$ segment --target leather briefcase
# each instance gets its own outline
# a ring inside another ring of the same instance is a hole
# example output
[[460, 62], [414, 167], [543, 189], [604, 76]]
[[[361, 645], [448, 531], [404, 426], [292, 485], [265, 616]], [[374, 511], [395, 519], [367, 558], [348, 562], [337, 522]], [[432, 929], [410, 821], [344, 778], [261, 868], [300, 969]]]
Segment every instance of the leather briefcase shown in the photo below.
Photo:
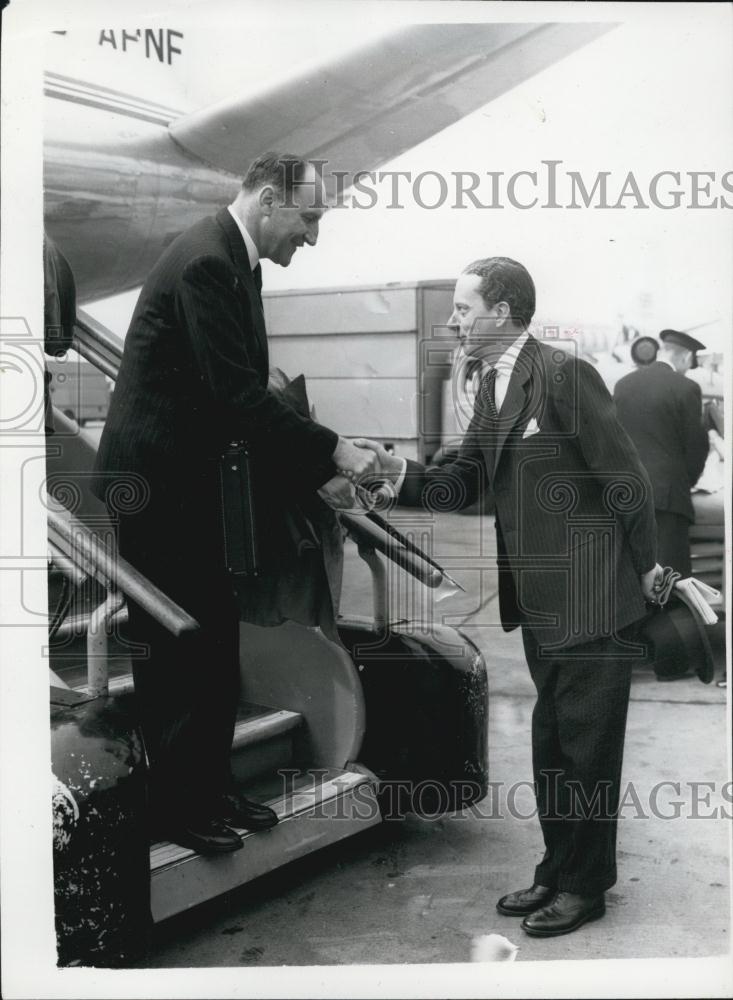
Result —
[[258, 576], [260, 569], [260, 562], [257, 539], [250, 456], [247, 443], [243, 441], [232, 441], [219, 460], [219, 495], [225, 563], [227, 569], [233, 576], [246, 577]]

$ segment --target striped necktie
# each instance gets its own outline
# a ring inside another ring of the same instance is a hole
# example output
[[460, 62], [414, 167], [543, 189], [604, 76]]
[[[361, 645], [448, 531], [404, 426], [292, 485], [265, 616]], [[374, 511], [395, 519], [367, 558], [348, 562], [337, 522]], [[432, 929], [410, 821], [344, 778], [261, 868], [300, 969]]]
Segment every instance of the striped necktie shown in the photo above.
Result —
[[495, 387], [497, 375], [497, 368], [492, 366], [482, 378], [480, 383], [478, 395], [478, 400], [484, 413], [491, 419], [495, 421], [498, 420], [499, 415], [495, 400]]

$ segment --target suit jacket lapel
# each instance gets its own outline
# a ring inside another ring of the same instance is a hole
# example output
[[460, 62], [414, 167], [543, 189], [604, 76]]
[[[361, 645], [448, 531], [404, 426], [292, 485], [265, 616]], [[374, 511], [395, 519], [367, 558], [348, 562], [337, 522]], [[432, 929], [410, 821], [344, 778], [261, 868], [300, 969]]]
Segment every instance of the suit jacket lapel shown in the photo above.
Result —
[[517, 358], [511, 374], [506, 394], [499, 412], [499, 419], [493, 457], [493, 475], [495, 475], [503, 448], [510, 433], [524, 413], [527, 400], [527, 384], [530, 379], [534, 349], [536, 341], [530, 336], [523, 346]]
[[252, 271], [246, 247], [241, 233], [227, 208], [223, 208], [216, 214], [216, 220], [223, 230], [226, 236], [231, 258], [242, 279], [255, 314], [255, 333], [262, 349], [267, 357], [268, 351], [264, 313], [262, 305], [261, 292], [262, 279], [260, 264]]
[[246, 247], [241, 233], [227, 208], [223, 208], [216, 214], [216, 220], [223, 230], [226, 236], [232, 260], [238, 270], [252, 279], [252, 272]]

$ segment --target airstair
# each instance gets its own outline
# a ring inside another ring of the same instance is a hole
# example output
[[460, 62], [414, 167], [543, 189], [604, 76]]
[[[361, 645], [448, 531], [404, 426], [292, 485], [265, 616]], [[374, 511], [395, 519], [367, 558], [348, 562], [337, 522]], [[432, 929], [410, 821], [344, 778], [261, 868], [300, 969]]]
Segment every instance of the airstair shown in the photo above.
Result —
[[[242, 833], [244, 847], [228, 854], [206, 857], [175, 843], [145, 837], [146, 761], [136, 720], [132, 664], [140, 652], [126, 638], [127, 601], [133, 601], [182, 642], [199, 624], [116, 552], [113, 527], [103, 506], [87, 488], [97, 446], [88, 432], [56, 410], [56, 435], [48, 441], [47, 460], [50, 622], [49, 647], [55, 789], [54, 814], [57, 932], [62, 964], [80, 952], [91, 962], [113, 936], [115, 919], [121, 932], [149, 909], [159, 922], [319, 849], [381, 823], [379, 788], [394, 774], [410, 781], [432, 778], [443, 813], [468, 805], [487, 794], [487, 694], [485, 663], [475, 645], [452, 629], [439, 626], [425, 639], [389, 620], [385, 557], [429, 588], [442, 580], [440, 569], [367, 519], [342, 515], [342, 523], [372, 574], [373, 615], [338, 621], [341, 644], [328, 639], [319, 629], [290, 622], [270, 628], [240, 623], [241, 700], [231, 754], [232, 772], [244, 796], [272, 807], [280, 822], [269, 830]], [[116, 378], [122, 351], [118, 339], [82, 312], [77, 321], [75, 348], [109, 378]], [[134, 898], [123, 896], [128, 870], [146, 883]], [[366, 738], [366, 698], [370, 699], [370, 735]], [[374, 769], [362, 763], [365, 747]], [[90, 898], [101, 893], [110, 903]]]
[[[273, 829], [252, 833], [242, 831], [244, 848], [223, 856], [205, 857], [169, 841], [156, 841], [150, 845], [151, 907], [154, 920], [162, 920], [381, 821], [373, 775], [356, 761], [364, 730], [364, 702], [356, 669], [347, 652], [314, 629], [290, 623], [271, 630], [242, 624], [241, 643], [244, 655], [243, 692], [232, 745], [231, 770], [243, 795], [274, 808], [280, 822]], [[80, 593], [80, 608], [69, 606], [67, 616], [54, 624], [50, 645], [51, 701], [66, 709], [110, 695], [122, 700], [134, 697], [130, 651], [124, 637], [125, 597], [144, 602], [149, 613], [179, 636], [196, 628], [196, 623], [125, 562], [62, 505], [49, 501], [49, 542], [52, 555], [52, 582], [66, 581]], [[88, 789], [90, 797], [97, 777], [92, 762]], [[76, 802], [82, 807], [84, 793], [76, 786]]]

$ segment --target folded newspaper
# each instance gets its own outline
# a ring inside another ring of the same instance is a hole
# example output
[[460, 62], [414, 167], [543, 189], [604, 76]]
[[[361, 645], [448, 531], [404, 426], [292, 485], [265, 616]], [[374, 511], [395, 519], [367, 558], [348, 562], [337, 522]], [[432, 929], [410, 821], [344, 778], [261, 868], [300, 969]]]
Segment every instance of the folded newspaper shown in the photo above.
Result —
[[673, 589], [681, 591], [695, 608], [706, 625], [713, 625], [718, 621], [718, 617], [711, 605], [719, 605], [723, 599], [720, 592], [702, 582], [692, 577], [678, 580]]

